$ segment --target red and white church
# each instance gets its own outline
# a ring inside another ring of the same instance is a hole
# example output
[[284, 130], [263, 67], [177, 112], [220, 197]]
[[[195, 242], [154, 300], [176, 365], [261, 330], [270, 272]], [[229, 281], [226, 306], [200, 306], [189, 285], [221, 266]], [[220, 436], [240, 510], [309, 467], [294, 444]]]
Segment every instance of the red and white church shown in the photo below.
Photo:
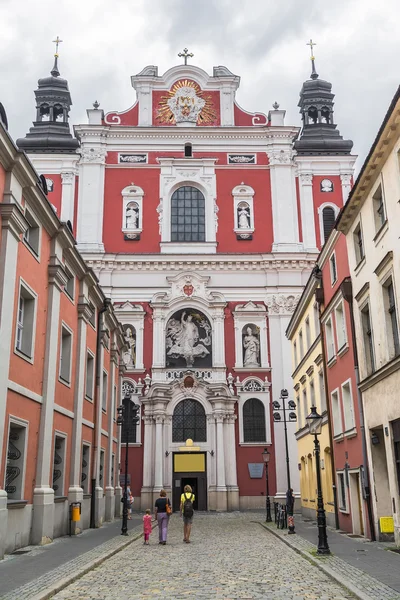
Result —
[[[299, 104], [303, 126], [285, 125], [285, 112], [276, 102], [269, 112], [251, 113], [239, 107], [235, 97], [241, 80], [224, 66], [214, 67], [212, 75], [191, 64], [181, 64], [160, 75], [157, 66], [148, 66], [130, 79], [137, 97], [130, 109], [104, 113], [97, 102], [87, 112], [88, 122], [74, 126], [74, 137], [69, 130], [70, 94], [67, 81], [60, 76], [57, 60], [50, 77], [39, 80], [36, 120], [26, 137], [17, 142], [47, 181], [49, 200], [63, 221], [70, 222], [80, 251], [96, 273], [104, 292], [113, 302], [126, 334], [125, 372], [120, 393], [130, 392], [140, 406], [141, 422], [129, 432], [129, 478], [136, 508], [146, 509], [164, 487], [176, 505], [184, 484], [193, 485], [199, 510], [235, 510], [265, 506], [265, 485], [261, 454], [266, 446], [272, 455], [269, 467], [270, 496], [284, 497], [287, 485], [283, 423], [273, 421], [273, 401], [279, 401], [281, 388], [291, 388], [291, 356], [285, 330], [320, 249], [349, 193], [356, 156], [351, 155], [352, 141], [342, 140], [334, 120], [332, 85], [318, 77], [313, 60], [311, 77], [302, 85]], [[295, 423], [288, 423], [291, 484], [296, 495], [299, 491]]]

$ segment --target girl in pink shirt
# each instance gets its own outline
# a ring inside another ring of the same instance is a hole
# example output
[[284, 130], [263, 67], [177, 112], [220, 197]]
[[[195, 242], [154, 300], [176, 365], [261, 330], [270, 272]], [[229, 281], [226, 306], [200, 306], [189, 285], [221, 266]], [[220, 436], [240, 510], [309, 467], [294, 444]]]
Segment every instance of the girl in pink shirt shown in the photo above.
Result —
[[144, 540], [144, 544], [150, 545], [149, 544], [149, 538], [152, 531], [152, 520], [151, 513], [150, 509], [146, 509], [145, 513], [146, 513], [143, 517], [143, 524]]

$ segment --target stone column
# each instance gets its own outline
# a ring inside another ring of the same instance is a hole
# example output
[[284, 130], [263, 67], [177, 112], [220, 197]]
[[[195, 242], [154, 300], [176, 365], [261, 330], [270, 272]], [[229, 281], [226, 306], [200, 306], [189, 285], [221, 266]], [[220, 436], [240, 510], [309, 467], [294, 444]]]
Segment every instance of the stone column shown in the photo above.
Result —
[[[82, 443], [82, 430], [83, 404], [85, 392], [86, 356], [86, 342], [87, 324], [89, 321], [91, 311], [88, 303], [85, 297], [81, 295], [78, 304], [78, 327], [76, 365], [75, 367], [76, 375], [74, 399], [74, 415], [72, 436], [70, 472], [70, 484], [68, 492], [68, 502], [83, 502], [83, 490], [81, 486]], [[72, 522], [72, 533], [77, 534], [81, 532], [82, 527], [80, 522]], [[80, 286], [84, 286], [83, 281]]]
[[343, 204], [345, 204], [348, 198], [349, 194], [351, 190], [352, 173], [347, 173], [349, 174], [341, 174], [340, 177], [341, 181], [342, 189]]
[[143, 486], [141, 492], [141, 508], [152, 506], [152, 500], [153, 480], [152, 476], [153, 466], [153, 434], [154, 422], [153, 417], [145, 414], [144, 418], [144, 437], [143, 444], [144, 448], [143, 467]]
[[57, 381], [59, 356], [58, 349], [60, 306], [60, 296], [64, 286], [67, 282], [67, 277], [61, 261], [62, 255], [62, 248], [58, 244], [56, 239], [54, 243], [57, 247], [56, 252], [51, 257], [48, 269], [49, 277], [48, 300], [46, 331], [45, 357], [43, 379], [43, 400], [40, 420], [38, 449], [36, 467], [36, 477], [33, 497], [32, 544], [45, 544], [52, 541], [53, 537], [54, 509], [54, 491], [51, 486], [52, 478], [52, 457], [54, 444], [53, 425], [56, 379]]
[[155, 470], [154, 487], [153, 491], [158, 493], [163, 487], [163, 470], [164, 452], [163, 437], [164, 415], [157, 415], [155, 418], [156, 423], [155, 428]]
[[224, 430], [225, 452], [226, 459], [225, 464], [226, 481], [227, 495], [227, 507], [229, 511], [239, 510], [239, 489], [237, 483], [236, 445], [235, 440], [235, 427], [236, 415], [228, 415], [225, 420]]
[[61, 200], [61, 209], [60, 220], [64, 222], [70, 221], [72, 225], [74, 221], [74, 207], [75, 185], [75, 176], [74, 172], [67, 171], [69, 172], [61, 172], [62, 187]]
[[227, 511], [227, 496], [226, 491], [225, 468], [224, 430], [224, 415], [219, 414], [215, 416], [216, 424], [216, 448], [217, 470], [217, 478], [216, 497], [217, 503], [216, 510]]
[[[25, 232], [27, 224], [23, 214], [18, 205], [0, 203], [1, 230], [0, 257], [0, 364], [4, 366], [0, 370], [0, 455], [5, 457], [7, 452], [7, 441], [5, 437], [5, 429], [9, 367], [13, 326], [13, 316], [15, 312], [15, 289], [18, 246], [21, 234]], [[4, 556], [6, 538], [8, 514], [7, 505], [7, 493], [0, 489], [0, 561]], [[4, 481], [4, 471], [6, 460], [0, 462], [0, 481]]]
[[313, 179], [312, 173], [299, 173], [299, 186], [301, 211], [302, 231], [304, 251], [314, 252], [318, 252], [316, 245], [315, 224], [314, 212], [313, 193], [312, 183]]

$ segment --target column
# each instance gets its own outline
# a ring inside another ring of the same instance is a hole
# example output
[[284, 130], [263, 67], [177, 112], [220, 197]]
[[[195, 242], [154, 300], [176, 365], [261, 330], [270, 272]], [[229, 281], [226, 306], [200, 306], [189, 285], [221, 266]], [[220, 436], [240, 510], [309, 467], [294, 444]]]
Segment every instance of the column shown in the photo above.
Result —
[[164, 455], [163, 434], [163, 430], [164, 416], [158, 414], [155, 418], [156, 425], [155, 426], [155, 470], [154, 487], [153, 492], [159, 492], [163, 487], [163, 465]]
[[347, 173], [349, 174], [341, 174], [340, 176], [342, 188], [342, 192], [343, 204], [345, 204], [348, 198], [352, 185], [351, 186], [352, 178], [352, 173]]
[[[5, 428], [9, 367], [13, 329], [13, 317], [15, 310], [15, 289], [18, 246], [21, 234], [25, 232], [27, 225], [23, 213], [16, 204], [6, 204], [0, 203], [1, 226], [0, 265], [0, 364], [4, 366], [0, 371], [0, 456], [7, 457], [7, 441], [4, 437]], [[7, 493], [0, 489], [0, 561], [4, 556], [6, 539], [8, 512], [7, 507]], [[4, 471], [6, 464], [6, 460], [0, 462], [0, 481], [4, 482]]]
[[62, 189], [61, 198], [61, 211], [60, 220], [64, 222], [70, 221], [72, 225], [74, 221], [74, 208], [75, 176], [74, 172], [67, 171], [69, 172], [61, 172]]
[[224, 331], [224, 309], [223, 307], [218, 310], [216, 315], [213, 319], [214, 331], [213, 342], [213, 363], [215, 367], [225, 367], [225, 354]]
[[227, 509], [226, 480], [225, 482], [225, 459], [224, 436], [224, 415], [220, 414], [215, 416], [216, 424], [216, 448], [217, 470], [217, 480], [216, 497], [217, 503], [216, 510], [226, 511]]
[[[154, 420], [152, 416], [146, 415], [145, 411], [144, 422], [144, 436], [143, 445], [144, 449], [143, 464], [143, 483], [141, 493], [141, 508], [142, 510], [152, 505], [152, 500], [153, 480], [152, 476], [153, 470], [153, 436]], [[144, 409], [146, 412], [146, 407]]]
[[299, 173], [299, 187], [301, 212], [302, 230], [304, 251], [317, 252], [314, 214], [313, 191], [312, 187], [313, 175], [310, 173]]
[[63, 250], [56, 240], [52, 243], [57, 246], [54, 253], [51, 257], [48, 269], [49, 276], [48, 303], [46, 329], [46, 343], [43, 380], [43, 399], [39, 431], [39, 439], [36, 469], [36, 484], [33, 499], [32, 536], [32, 544], [45, 544], [53, 540], [54, 503], [54, 492], [50, 484], [52, 480], [52, 461], [54, 441], [53, 430], [53, 425], [55, 390], [58, 373], [58, 349], [60, 306], [60, 296], [67, 279], [61, 260]]
[[[74, 415], [72, 436], [70, 472], [70, 484], [68, 492], [68, 502], [83, 502], [83, 490], [81, 486], [82, 443], [82, 430], [83, 404], [85, 392], [86, 358], [86, 326], [90, 317], [90, 308], [88, 302], [81, 296], [78, 303], [78, 327], [76, 365], [75, 364], [76, 377], [74, 397]], [[82, 528], [80, 522], [73, 522], [73, 534], [80, 533]]]
[[228, 510], [239, 510], [239, 489], [237, 483], [236, 443], [235, 442], [235, 427], [236, 415], [228, 415], [225, 420], [224, 430], [225, 442], [225, 452], [226, 458], [225, 465], [227, 496], [227, 506]]

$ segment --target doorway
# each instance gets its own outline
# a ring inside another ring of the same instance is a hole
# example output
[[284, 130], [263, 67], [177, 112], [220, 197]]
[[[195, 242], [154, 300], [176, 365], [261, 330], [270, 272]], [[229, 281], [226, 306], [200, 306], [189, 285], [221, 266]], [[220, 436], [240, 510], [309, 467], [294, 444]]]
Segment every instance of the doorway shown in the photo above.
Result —
[[173, 475], [173, 490], [172, 499], [174, 512], [179, 511], [181, 494], [183, 493], [185, 485], [190, 485], [195, 496], [195, 500], [193, 504], [195, 511], [207, 511], [207, 484], [206, 461], [206, 457], [205, 453], [192, 453], [189, 455], [181, 453], [175, 453], [173, 461], [174, 468]]
[[364, 535], [363, 513], [362, 504], [362, 500], [360, 484], [360, 477], [359, 472], [350, 472], [349, 475], [350, 499], [351, 512], [352, 520], [352, 524], [353, 534]]

